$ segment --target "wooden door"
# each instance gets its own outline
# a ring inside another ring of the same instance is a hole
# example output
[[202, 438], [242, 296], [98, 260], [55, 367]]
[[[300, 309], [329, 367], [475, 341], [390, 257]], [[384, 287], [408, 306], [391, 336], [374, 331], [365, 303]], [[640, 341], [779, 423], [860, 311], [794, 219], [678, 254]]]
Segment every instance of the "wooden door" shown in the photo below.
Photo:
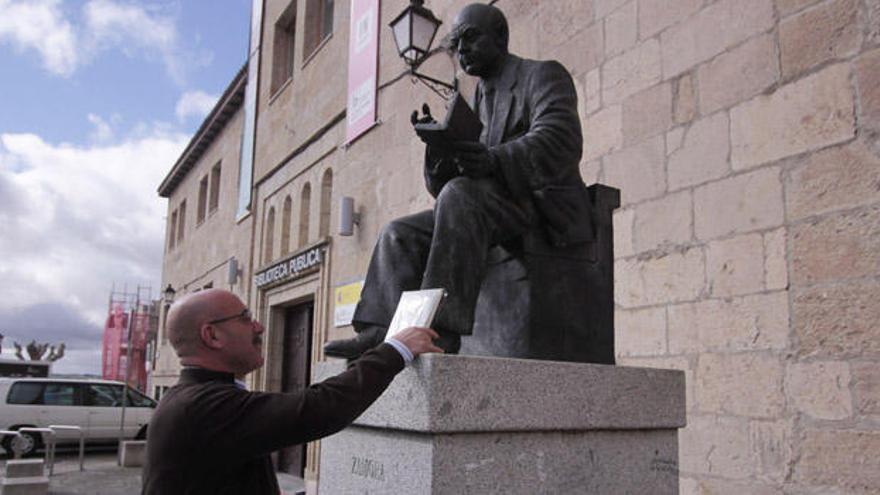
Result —
[[[285, 309], [282, 364], [282, 392], [293, 392], [305, 389], [309, 385], [310, 376], [311, 339], [313, 320], [313, 303], [309, 302]], [[306, 445], [297, 445], [279, 450], [277, 470], [303, 478], [306, 456]]]

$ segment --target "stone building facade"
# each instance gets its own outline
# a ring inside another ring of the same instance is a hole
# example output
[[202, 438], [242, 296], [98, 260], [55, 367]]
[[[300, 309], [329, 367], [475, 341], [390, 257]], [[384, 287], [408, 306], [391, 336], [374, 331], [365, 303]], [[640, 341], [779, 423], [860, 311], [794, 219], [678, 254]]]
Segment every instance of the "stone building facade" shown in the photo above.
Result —
[[[525, 57], [560, 60], [571, 72], [578, 88], [585, 143], [582, 171], [587, 183], [599, 182], [622, 189], [622, 207], [615, 213], [616, 345], [619, 364], [683, 369], [687, 377], [688, 426], [680, 434], [681, 493], [868, 493], [880, 489], [880, 227], [880, 2], [863, 0], [497, 0], [511, 24], [511, 51]], [[304, 384], [325, 340], [351, 336], [350, 326], [334, 326], [334, 289], [362, 279], [379, 228], [395, 217], [432, 206], [422, 183], [422, 146], [412, 133], [408, 115], [424, 101], [439, 110], [442, 100], [406, 77], [387, 25], [409, 2], [386, 0], [381, 5], [377, 110], [379, 123], [353, 143], [345, 143], [349, 2], [338, 0], [257, 0], [248, 82], [254, 92], [255, 123], [252, 176], [246, 211], [235, 210], [245, 112], [236, 112], [185, 172], [179, 162], [168, 176], [181, 175], [169, 189], [169, 232], [174, 231], [175, 212], [186, 217], [182, 243], [168, 244], [162, 280], [186, 291], [205, 286], [232, 287], [267, 325], [267, 365], [250, 378], [252, 387], [281, 391]], [[198, 223], [198, 184], [218, 161], [223, 165], [217, 214]], [[317, 444], [281, 455], [286, 471], [303, 473], [315, 488]], [[338, 205], [343, 195], [353, 197], [362, 218], [352, 237], [338, 237]], [[443, 22], [441, 37], [465, 1], [433, 0], [427, 4]], [[441, 53], [423, 67], [433, 76], [452, 79], [453, 62]], [[226, 263], [234, 256], [242, 269], [236, 285], [226, 285]], [[303, 269], [280, 276], [277, 266], [298, 258]], [[171, 350], [160, 350], [162, 369], [173, 369]], [[474, 83], [459, 74], [466, 92]]]

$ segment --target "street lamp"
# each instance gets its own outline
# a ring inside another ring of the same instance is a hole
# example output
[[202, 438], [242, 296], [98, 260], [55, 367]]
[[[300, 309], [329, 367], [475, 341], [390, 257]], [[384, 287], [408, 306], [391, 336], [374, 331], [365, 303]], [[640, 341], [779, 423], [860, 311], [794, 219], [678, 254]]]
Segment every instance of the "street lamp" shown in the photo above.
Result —
[[166, 305], [170, 306], [173, 302], [176, 292], [169, 282], [163, 293], [163, 300]]
[[431, 10], [424, 6], [424, 0], [410, 0], [410, 5], [389, 24], [393, 32], [395, 42], [399, 55], [410, 68], [410, 74], [421, 80], [434, 89], [430, 83], [443, 87], [450, 91], [457, 91], [457, 78], [450, 84], [417, 72], [417, 68], [431, 55], [430, 48], [437, 31], [442, 21], [436, 18]]

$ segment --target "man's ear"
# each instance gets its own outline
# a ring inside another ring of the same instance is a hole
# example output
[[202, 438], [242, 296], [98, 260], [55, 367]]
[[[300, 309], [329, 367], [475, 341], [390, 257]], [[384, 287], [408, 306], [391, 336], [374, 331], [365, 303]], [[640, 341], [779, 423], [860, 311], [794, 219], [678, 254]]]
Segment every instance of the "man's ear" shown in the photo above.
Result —
[[205, 346], [211, 349], [217, 349], [222, 348], [222, 343], [216, 333], [216, 326], [206, 323], [200, 327], [200, 339]]

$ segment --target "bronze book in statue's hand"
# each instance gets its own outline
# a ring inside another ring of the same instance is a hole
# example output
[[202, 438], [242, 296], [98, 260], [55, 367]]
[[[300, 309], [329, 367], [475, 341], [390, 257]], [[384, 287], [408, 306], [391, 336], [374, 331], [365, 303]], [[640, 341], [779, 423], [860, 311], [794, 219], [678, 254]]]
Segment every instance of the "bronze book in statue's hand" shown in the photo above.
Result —
[[419, 137], [428, 145], [440, 148], [452, 149], [452, 143], [459, 141], [479, 141], [483, 126], [478, 117], [457, 91], [447, 107], [447, 113], [443, 122], [414, 123], [414, 128]]

